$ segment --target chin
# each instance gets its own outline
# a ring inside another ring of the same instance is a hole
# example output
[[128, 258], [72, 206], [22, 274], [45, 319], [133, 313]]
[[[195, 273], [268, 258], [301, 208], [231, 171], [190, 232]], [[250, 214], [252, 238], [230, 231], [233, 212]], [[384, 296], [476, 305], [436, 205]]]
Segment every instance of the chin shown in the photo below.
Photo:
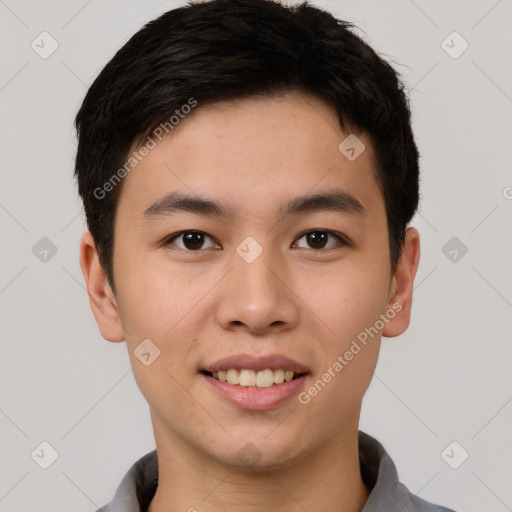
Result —
[[[271, 432], [278, 424], [274, 424], [271, 428], [259, 429], [252, 429], [251, 433], [246, 432], [238, 437], [234, 436], [233, 442], [223, 446], [219, 452], [212, 455], [219, 463], [254, 472], [259, 472], [283, 469], [292, 465], [304, 456], [299, 440], [303, 437], [297, 433], [282, 431], [278, 435], [277, 431]], [[236, 446], [234, 452], [232, 446]]]

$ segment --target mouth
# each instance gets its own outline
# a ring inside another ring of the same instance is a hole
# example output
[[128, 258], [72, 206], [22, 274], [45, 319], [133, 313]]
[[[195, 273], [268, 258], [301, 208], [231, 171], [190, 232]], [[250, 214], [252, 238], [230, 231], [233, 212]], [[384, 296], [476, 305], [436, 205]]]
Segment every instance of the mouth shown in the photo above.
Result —
[[295, 380], [307, 374], [309, 372], [296, 372], [292, 370], [282, 369], [272, 369], [268, 368], [261, 370], [230, 368], [226, 370], [211, 371], [201, 371], [201, 373], [219, 381], [236, 386], [256, 388], [268, 388], [282, 385], [283, 383]]
[[292, 359], [278, 354], [255, 357], [248, 354], [239, 354], [226, 357], [198, 370], [207, 386], [216, 396], [240, 409], [253, 410], [264, 410], [279, 407], [299, 393], [306, 384], [311, 372], [310, 368]]
[[277, 354], [256, 357], [249, 354], [239, 354], [226, 357], [216, 362], [201, 369], [200, 372], [218, 381], [236, 386], [247, 387], [266, 388], [283, 385], [285, 383], [290, 382], [310, 373], [310, 369], [298, 362], [285, 356]]
[[231, 368], [227, 370], [203, 371], [199, 373], [207, 386], [216, 396], [240, 409], [259, 411], [277, 408], [281, 406], [302, 390], [306, 384], [309, 373], [297, 373], [280, 369], [266, 369], [257, 371], [250, 369], [240, 369]]

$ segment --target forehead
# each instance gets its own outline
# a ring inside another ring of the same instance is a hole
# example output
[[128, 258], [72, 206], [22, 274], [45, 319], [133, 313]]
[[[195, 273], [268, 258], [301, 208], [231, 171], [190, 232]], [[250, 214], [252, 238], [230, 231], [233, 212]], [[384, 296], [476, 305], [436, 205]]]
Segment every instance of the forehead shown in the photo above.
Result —
[[323, 101], [313, 96], [297, 92], [279, 95], [220, 102], [204, 106], [199, 105], [160, 139], [153, 137], [155, 145], [125, 178], [118, 208], [129, 207], [130, 213], [142, 215], [159, 198], [170, 192], [177, 191], [191, 195], [214, 197], [234, 215], [266, 216], [270, 214], [271, 204], [275, 202], [275, 214], [282, 213], [284, 200], [329, 189], [342, 190], [354, 197], [369, 211], [373, 204], [382, 200], [376, 177], [371, 140], [366, 134], [342, 131], [335, 111]]

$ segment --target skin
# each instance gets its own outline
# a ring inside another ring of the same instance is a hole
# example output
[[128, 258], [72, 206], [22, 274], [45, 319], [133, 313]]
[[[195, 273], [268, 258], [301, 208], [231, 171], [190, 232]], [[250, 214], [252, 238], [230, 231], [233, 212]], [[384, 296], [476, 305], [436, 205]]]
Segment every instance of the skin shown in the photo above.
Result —
[[[115, 221], [114, 268], [115, 296], [111, 290], [89, 231], [81, 239], [80, 259], [92, 309], [103, 337], [112, 342], [126, 341], [136, 382], [149, 404], [159, 461], [159, 485], [149, 512], [198, 510], [202, 512], [233, 511], [311, 511], [325, 510], [360, 511], [370, 493], [361, 480], [357, 449], [357, 434], [362, 399], [377, 363], [382, 336], [393, 337], [403, 333], [409, 325], [413, 284], [419, 261], [419, 234], [410, 227], [396, 271], [391, 272], [384, 200], [375, 178], [371, 140], [363, 133], [356, 134], [367, 148], [355, 161], [349, 161], [337, 148], [348, 134], [341, 131], [334, 110], [317, 98], [294, 91], [281, 96], [224, 102], [205, 107], [198, 106], [138, 164], [123, 182]], [[309, 388], [350, 346], [357, 336], [395, 304], [401, 304], [401, 311], [307, 404], [298, 403], [296, 395], [277, 407], [261, 411], [242, 410], [215, 394], [198, 372], [206, 364], [232, 354], [282, 354], [307, 365], [312, 370], [303, 389]], [[330, 211], [290, 215], [277, 222], [276, 212], [281, 205], [296, 196], [334, 189], [341, 188], [362, 202], [367, 215], [359, 216]], [[180, 212], [147, 220], [142, 212], [169, 191], [198, 194], [234, 208], [237, 217], [231, 220]], [[149, 366], [142, 365], [133, 352], [146, 337], [161, 349], [160, 356]], [[263, 253], [250, 265], [236, 253], [236, 247], [249, 235], [261, 245]], [[205, 232], [204, 245], [193, 251], [182, 236], [164, 245], [164, 239], [185, 229]], [[303, 233], [316, 230], [331, 231], [349, 237], [346, 246], [332, 234], [324, 245], [313, 245]], [[253, 443], [262, 456], [254, 466], [246, 466], [236, 454], [247, 443]]]

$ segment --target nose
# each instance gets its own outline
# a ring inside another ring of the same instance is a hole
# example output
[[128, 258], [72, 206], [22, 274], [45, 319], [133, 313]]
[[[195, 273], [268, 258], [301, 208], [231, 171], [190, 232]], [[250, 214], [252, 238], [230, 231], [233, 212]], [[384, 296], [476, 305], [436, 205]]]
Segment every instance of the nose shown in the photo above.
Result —
[[280, 331], [293, 328], [297, 323], [299, 318], [298, 299], [295, 293], [290, 270], [282, 261], [279, 266], [276, 260], [272, 258], [272, 250], [266, 250], [254, 261], [249, 263], [235, 253], [233, 257], [233, 268], [222, 281], [216, 313], [218, 324], [226, 330], [243, 330], [255, 334], [275, 334]]

